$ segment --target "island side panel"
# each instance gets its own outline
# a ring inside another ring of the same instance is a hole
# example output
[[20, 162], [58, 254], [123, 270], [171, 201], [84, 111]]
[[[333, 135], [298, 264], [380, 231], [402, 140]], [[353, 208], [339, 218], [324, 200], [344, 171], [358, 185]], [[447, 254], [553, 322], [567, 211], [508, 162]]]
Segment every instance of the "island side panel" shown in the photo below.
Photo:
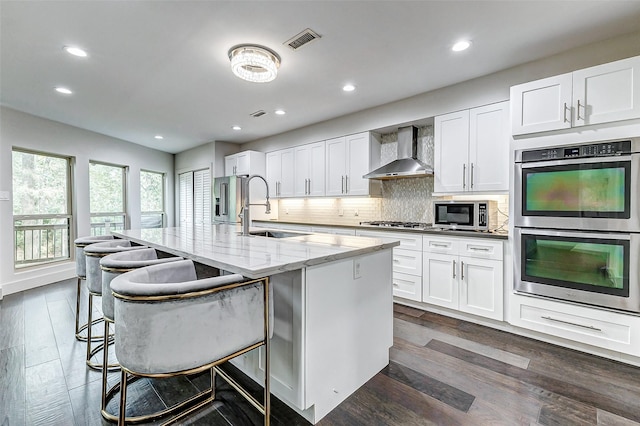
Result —
[[305, 337], [306, 400], [315, 406], [313, 424], [317, 422], [389, 363], [389, 350], [393, 343], [392, 252], [390, 248], [373, 253], [306, 269], [306, 314]]

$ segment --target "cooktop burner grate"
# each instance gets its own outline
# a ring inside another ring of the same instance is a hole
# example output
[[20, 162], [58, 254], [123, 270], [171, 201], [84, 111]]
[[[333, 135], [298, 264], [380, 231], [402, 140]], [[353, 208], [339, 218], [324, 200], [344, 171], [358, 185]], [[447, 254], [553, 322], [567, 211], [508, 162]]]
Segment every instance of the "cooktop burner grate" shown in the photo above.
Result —
[[368, 222], [361, 222], [360, 225], [379, 227], [388, 227], [403, 228], [424, 229], [432, 227], [432, 224], [428, 223], [416, 222], [389, 221], [388, 221], [372, 221]]

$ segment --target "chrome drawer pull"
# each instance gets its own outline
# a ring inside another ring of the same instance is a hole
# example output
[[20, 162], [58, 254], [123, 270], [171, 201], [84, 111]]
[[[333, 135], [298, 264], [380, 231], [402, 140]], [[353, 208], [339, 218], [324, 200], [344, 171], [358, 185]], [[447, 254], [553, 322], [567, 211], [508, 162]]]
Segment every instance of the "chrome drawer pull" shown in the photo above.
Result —
[[397, 262], [396, 263], [401, 261], [398, 259], [393, 259], [393, 262]]
[[394, 282], [393, 285], [393, 287], [399, 287], [399, 284]]
[[473, 247], [469, 247], [469, 250], [478, 251], [488, 252], [492, 250], [489, 248], [483, 248]]
[[541, 318], [557, 322], [566, 324], [580, 327], [596, 331], [602, 331], [602, 329], [592, 326], [588, 325], [584, 325], [567, 321], [559, 319], [554, 318], [549, 316], [542, 316]]
[[452, 262], [452, 278], [455, 279], [456, 277], [456, 262], [454, 259]]
[[431, 243], [432, 246], [437, 247], [444, 248], [448, 248], [448, 245], [444, 244]]

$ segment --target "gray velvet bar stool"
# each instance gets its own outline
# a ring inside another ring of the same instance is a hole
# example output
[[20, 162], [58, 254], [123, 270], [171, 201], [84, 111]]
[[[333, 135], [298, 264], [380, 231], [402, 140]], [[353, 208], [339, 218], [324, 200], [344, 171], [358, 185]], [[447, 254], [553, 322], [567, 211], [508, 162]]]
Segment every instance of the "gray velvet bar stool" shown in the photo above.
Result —
[[[103, 347], [107, 347], [108, 341], [109, 325], [114, 323], [114, 304], [113, 297], [110, 286], [112, 280], [116, 277], [127, 272], [144, 267], [158, 264], [183, 260], [181, 257], [173, 256], [160, 252], [153, 248], [145, 248], [143, 249], [120, 252], [107, 255], [100, 260], [100, 265], [102, 272], [102, 307], [104, 322], [104, 332]], [[119, 383], [115, 385], [107, 392], [107, 371], [109, 367], [108, 354], [108, 350], [103, 350], [102, 377], [102, 396], [101, 413], [104, 418], [111, 421], [117, 421], [117, 417], [106, 412], [106, 406], [107, 402], [119, 389]]]
[[[138, 269], [118, 276], [111, 283], [114, 300], [115, 326], [115, 351], [121, 366], [120, 401], [118, 426], [134, 420], [126, 417], [127, 380], [138, 377], [161, 378], [193, 374], [211, 369], [211, 388], [205, 391], [204, 400], [200, 394], [154, 415], [149, 419], [180, 410], [180, 414], [169, 421], [176, 422], [215, 399], [215, 377], [217, 373], [264, 415], [264, 425], [270, 425], [270, 340], [272, 329], [273, 310], [270, 301], [269, 277], [250, 281], [237, 274], [198, 279], [193, 261], [183, 260]], [[262, 404], [217, 366], [231, 359], [261, 346], [265, 347], [265, 377], [264, 398]]]
[[[137, 245], [133, 245], [130, 241], [123, 239], [114, 239], [110, 241], [104, 241], [92, 244], [84, 247], [84, 251], [86, 262], [86, 282], [89, 295], [88, 312], [88, 323], [92, 323], [93, 319], [93, 298], [102, 295], [102, 271], [100, 265], [100, 260], [107, 255], [124, 251], [145, 249], [147, 246]], [[108, 350], [107, 346], [100, 344], [93, 349], [91, 343], [93, 341], [91, 327], [87, 328], [87, 347], [86, 364], [91, 368], [97, 370], [102, 369], [102, 363], [92, 362], [91, 358], [97, 354], [101, 349]], [[108, 368], [118, 368], [117, 363]], [[103, 341], [105, 336], [100, 336]]]
[[[76, 309], [75, 324], [75, 331], [76, 339], [82, 341], [86, 341], [87, 337], [80, 334], [87, 328], [88, 324], [80, 325], [79, 316], [80, 318], [81, 294], [81, 281], [86, 279], [86, 260], [84, 252], [84, 248], [89, 245], [102, 241], [112, 240], [115, 238], [111, 235], [104, 235], [102, 236], [87, 236], [78, 238], [74, 240], [75, 250], [76, 269], [77, 279]], [[94, 340], [102, 340], [103, 336], [94, 336]], [[93, 322], [99, 322], [99, 319]]]

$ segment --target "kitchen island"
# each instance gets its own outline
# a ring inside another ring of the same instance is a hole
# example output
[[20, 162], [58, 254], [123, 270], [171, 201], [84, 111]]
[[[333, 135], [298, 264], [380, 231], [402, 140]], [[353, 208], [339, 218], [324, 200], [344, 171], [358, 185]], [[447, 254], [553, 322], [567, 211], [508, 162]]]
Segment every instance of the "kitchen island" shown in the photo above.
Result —
[[[393, 345], [392, 248], [400, 243], [371, 238], [321, 234], [274, 234], [245, 236], [239, 235], [240, 228], [235, 225], [219, 224], [213, 225], [117, 231], [115, 235], [228, 272], [241, 274], [249, 278], [270, 277], [273, 291], [274, 326], [271, 350], [271, 392], [277, 397], [314, 424], [389, 363], [389, 348]], [[262, 348], [235, 359], [234, 364], [257, 382], [263, 382], [264, 374]]]

